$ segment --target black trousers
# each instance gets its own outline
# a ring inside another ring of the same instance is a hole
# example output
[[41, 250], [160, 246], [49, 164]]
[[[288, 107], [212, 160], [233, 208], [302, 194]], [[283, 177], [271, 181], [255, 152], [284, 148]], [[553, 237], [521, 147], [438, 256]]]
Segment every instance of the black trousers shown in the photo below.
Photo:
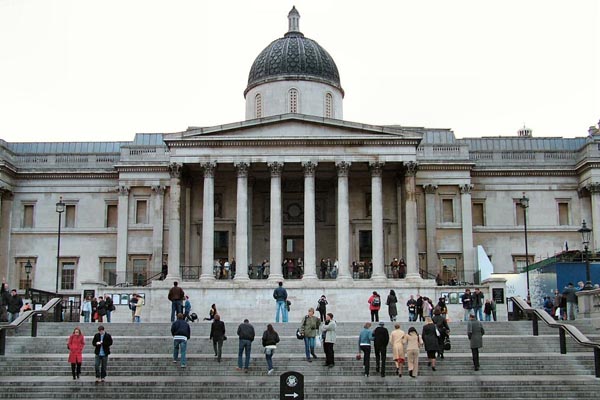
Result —
[[334, 343], [325, 342], [323, 345], [326, 358], [326, 360], [325, 364], [328, 365], [334, 365]]
[[364, 373], [369, 376], [370, 368], [370, 360], [371, 346], [369, 345], [362, 345], [361, 344], [360, 349], [363, 353], [363, 359]]
[[471, 350], [472, 352], [472, 356], [474, 367], [479, 368], [479, 349], [477, 348], [472, 348]]
[[378, 312], [379, 314], [379, 310], [371, 310], [371, 322], [377, 322], [379, 321], [379, 317]]
[[381, 367], [380, 371], [382, 376], [385, 375], [386, 350], [387, 346], [375, 345], [375, 347], [374, 345], [376, 365], [377, 369]]

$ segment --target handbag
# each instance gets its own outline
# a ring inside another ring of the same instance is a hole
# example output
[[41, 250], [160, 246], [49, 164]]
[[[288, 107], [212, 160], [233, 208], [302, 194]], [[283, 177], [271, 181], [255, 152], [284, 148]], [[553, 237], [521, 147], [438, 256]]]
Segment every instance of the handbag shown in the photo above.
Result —
[[435, 328], [436, 334], [436, 336], [439, 337], [441, 336], [439, 329], [437, 327]]
[[451, 342], [449, 337], [447, 335], [444, 340], [444, 350], [451, 350]]
[[274, 352], [276, 348], [276, 345], [267, 345], [266, 347], [265, 345], [265, 350], [264, 350], [266, 355], [272, 355]]
[[84, 311], [81, 311], [80, 315], [82, 316], [86, 315], [84, 313]]
[[299, 340], [303, 340], [305, 336], [303, 332], [302, 332], [300, 328], [297, 328], [296, 333], [296, 338]]

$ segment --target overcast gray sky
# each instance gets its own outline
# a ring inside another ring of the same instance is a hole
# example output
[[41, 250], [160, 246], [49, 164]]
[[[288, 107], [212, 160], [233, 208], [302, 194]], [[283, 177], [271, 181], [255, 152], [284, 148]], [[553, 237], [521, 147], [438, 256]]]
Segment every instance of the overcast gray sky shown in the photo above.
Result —
[[459, 137], [513, 135], [524, 123], [533, 130], [534, 136], [586, 136], [588, 127], [600, 120], [600, 1], [512, 0], [495, 1], [311, 0], [168, 1], [0, 0], [0, 138], [9, 141], [99, 141], [132, 140], [136, 132], [176, 132], [191, 126], [208, 126], [244, 120], [244, 91], [251, 64], [262, 49], [287, 31], [287, 14], [294, 4], [301, 14], [300, 31], [323, 46], [336, 61], [345, 93], [344, 119], [363, 123], [450, 128]]

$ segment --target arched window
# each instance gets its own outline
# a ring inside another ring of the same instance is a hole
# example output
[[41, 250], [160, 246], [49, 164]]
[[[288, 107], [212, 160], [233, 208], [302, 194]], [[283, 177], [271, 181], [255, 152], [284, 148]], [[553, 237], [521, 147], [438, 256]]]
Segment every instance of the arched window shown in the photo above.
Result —
[[298, 111], [298, 93], [297, 89], [294, 88], [289, 90], [289, 112], [292, 113], [297, 113]]
[[333, 118], [333, 98], [331, 93], [326, 93], [325, 100], [325, 117], [328, 118]]
[[262, 98], [260, 93], [255, 95], [255, 117], [257, 118], [261, 118], [262, 116]]

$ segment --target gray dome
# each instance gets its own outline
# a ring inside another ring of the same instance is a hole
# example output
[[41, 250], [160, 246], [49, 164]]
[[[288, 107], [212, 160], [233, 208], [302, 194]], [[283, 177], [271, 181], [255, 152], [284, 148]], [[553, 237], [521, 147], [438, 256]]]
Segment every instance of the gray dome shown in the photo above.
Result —
[[290, 29], [285, 35], [269, 44], [256, 58], [250, 70], [247, 87], [244, 94], [254, 87], [265, 82], [290, 79], [295, 80], [312, 80], [330, 84], [343, 92], [337, 67], [333, 59], [326, 50], [321, 47], [316, 41], [305, 37], [298, 29], [298, 23], [299, 15], [294, 7], [288, 16], [290, 20]]

